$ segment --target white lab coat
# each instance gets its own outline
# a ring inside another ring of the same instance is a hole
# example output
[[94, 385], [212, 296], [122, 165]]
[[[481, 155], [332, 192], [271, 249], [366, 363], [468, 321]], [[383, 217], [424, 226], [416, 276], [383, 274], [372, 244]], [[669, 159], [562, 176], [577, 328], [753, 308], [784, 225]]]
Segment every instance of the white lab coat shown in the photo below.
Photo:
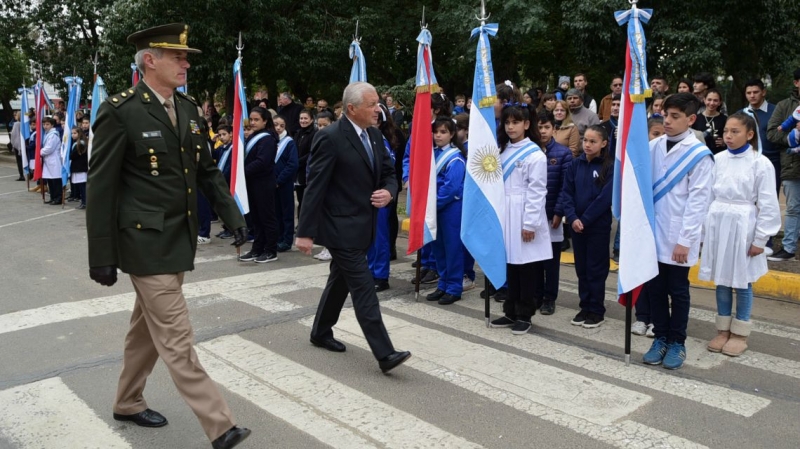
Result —
[[44, 135], [44, 141], [42, 142], [41, 155], [43, 159], [43, 170], [42, 177], [45, 179], [53, 179], [60, 178], [62, 177], [61, 142], [58, 131], [54, 128]]
[[781, 215], [775, 187], [775, 175], [772, 163], [764, 156], [751, 149], [737, 155], [725, 150], [715, 156], [715, 179], [712, 191], [712, 201], [705, 223], [705, 232], [699, 278], [716, 284], [738, 288], [747, 288], [747, 284], [755, 281], [768, 272], [766, 253], [750, 258], [747, 253], [751, 245], [763, 248], [770, 237], [776, 235], [781, 226]]
[[[711, 197], [711, 190], [714, 180], [714, 162], [711, 157], [703, 157], [669, 192], [654, 205], [655, 219], [655, 232], [658, 262], [667, 264], [690, 267], [696, 264], [699, 258], [702, 227], [706, 217]], [[666, 147], [667, 139], [665, 135], [650, 142], [650, 147], [652, 162], [652, 178], [654, 182], [664, 176], [668, 170], [691, 148], [700, 142], [692, 132], [685, 138], [679, 142], [667, 153]], [[690, 248], [687, 264], [680, 264], [672, 261], [673, 252], [677, 244]]]
[[[508, 264], [524, 264], [553, 258], [552, 249], [545, 207], [547, 188], [547, 159], [544, 153], [540, 150], [518, 161], [514, 170], [505, 182], [505, 206], [506, 222], [504, 231], [507, 260]], [[519, 150], [532, 142], [527, 138], [515, 144], [509, 143], [501, 155], [501, 161], [504, 162], [510, 158]], [[535, 238], [530, 242], [522, 242], [522, 229], [535, 232]]]

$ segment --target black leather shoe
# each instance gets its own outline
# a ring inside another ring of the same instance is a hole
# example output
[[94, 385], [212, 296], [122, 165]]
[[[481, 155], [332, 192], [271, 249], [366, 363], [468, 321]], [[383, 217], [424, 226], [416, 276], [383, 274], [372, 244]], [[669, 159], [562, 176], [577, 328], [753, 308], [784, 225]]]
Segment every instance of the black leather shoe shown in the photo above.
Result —
[[402, 351], [400, 352], [396, 351], [391, 354], [379, 360], [379, 366], [383, 373], [387, 373], [396, 367], [403, 363], [411, 357], [411, 353], [407, 351]]
[[544, 301], [541, 306], [540, 311], [542, 315], [553, 315], [555, 310], [555, 301]]
[[434, 292], [427, 295], [426, 298], [429, 301], [437, 301], [441, 299], [445, 296], [446, 292], [439, 289], [438, 289], [434, 291]]
[[333, 352], [346, 352], [346, 346], [342, 343], [335, 339], [331, 337], [322, 339], [317, 339], [311, 336], [310, 341], [314, 346], [323, 348]]
[[139, 413], [130, 415], [124, 415], [113, 413], [113, 419], [120, 421], [129, 421], [141, 427], [161, 427], [167, 425], [168, 423], [167, 419], [159, 413], [150, 409], [147, 409]]
[[438, 304], [443, 305], [450, 305], [462, 299], [460, 298], [462, 297], [449, 294], [445, 294], [443, 297], [438, 300]]
[[234, 447], [249, 437], [252, 432], [248, 429], [234, 426], [221, 436], [212, 442], [213, 449], [229, 449]]
[[390, 284], [389, 286], [388, 280], [382, 279], [378, 279], [380, 280], [375, 280], [375, 291], [378, 292], [384, 291], [390, 289]]

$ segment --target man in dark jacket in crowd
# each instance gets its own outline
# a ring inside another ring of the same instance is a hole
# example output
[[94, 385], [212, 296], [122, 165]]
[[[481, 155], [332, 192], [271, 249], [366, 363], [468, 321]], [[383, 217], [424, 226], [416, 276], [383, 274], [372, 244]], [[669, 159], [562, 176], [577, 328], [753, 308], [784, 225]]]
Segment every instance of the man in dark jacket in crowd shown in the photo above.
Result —
[[282, 92], [279, 97], [278, 102], [279, 106], [277, 112], [286, 120], [286, 129], [289, 136], [293, 136], [300, 127], [299, 120], [300, 113], [304, 110], [303, 106], [293, 101], [291, 94], [287, 92]]

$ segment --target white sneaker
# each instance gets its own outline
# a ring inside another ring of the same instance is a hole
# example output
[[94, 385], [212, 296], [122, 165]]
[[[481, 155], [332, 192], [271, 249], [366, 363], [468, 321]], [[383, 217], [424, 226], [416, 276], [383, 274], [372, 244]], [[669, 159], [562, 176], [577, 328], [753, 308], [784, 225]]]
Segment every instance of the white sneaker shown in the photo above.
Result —
[[332, 259], [332, 257], [330, 253], [327, 249], [328, 248], [324, 248], [321, 252], [314, 256], [315, 259], [322, 261], [328, 261]]
[[651, 338], [655, 338], [654, 329], [654, 325], [652, 324], [648, 324], [647, 327], [646, 333], [646, 337]]
[[207, 237], [198, 236], [197, 239], [197, 243], [200, 245], [208, 244], [211, 243], [211, 238]]
[[631, 333], [635, 335], [639, 335], [642, 336], [646, 334], [647, 328], [647, 324], [641, 321], [636, 321], [631, 327]]
[[774, 252], [772, 248], [764, 246], [764, 253], [766, 256], [767, 257], [772, 256]]
[[474, 281], [469, 279], [466, 275], [463, 278], [462, 287], [463, 291], [468, 291], [472, 289], [476, 286]]

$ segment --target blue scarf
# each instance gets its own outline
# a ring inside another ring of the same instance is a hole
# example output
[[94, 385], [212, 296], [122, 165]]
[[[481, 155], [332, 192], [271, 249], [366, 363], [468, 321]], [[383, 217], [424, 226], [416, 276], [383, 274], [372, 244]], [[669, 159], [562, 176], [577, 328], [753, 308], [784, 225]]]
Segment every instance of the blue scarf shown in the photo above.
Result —
[[748, 144], [750, 143], [746, 144], [742, 147], [737, 149], [734, 149], [728, 148], [728, 150], [731, 154], [736, 155], [743, 153], [752, 147]]

